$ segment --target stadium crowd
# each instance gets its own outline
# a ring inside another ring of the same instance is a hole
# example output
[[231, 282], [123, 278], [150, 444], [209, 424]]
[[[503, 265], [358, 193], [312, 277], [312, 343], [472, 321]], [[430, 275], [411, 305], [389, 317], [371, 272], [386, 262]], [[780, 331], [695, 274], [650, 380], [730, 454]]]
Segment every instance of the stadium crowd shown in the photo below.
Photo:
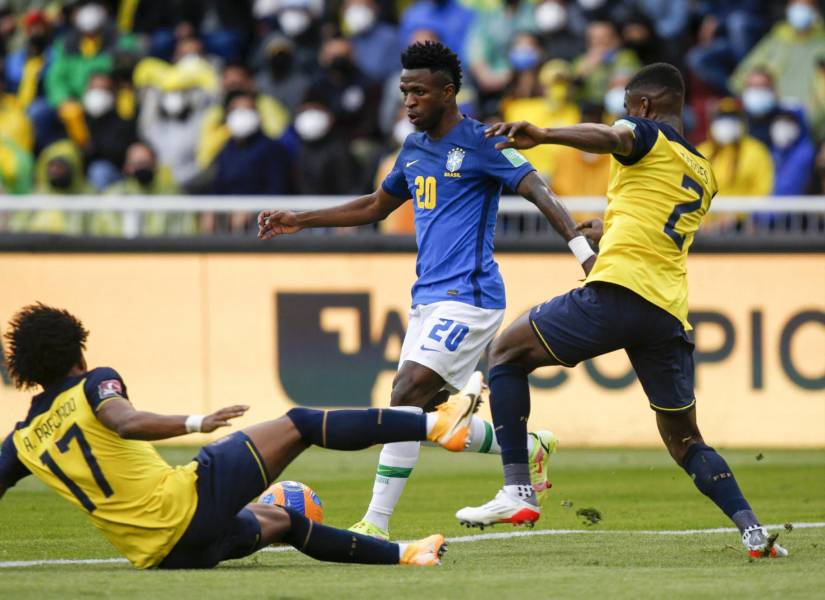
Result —
[[[687, 135], [713, 163], [722, 196], [822, 194], [825, 187], [825, 27], [822, 6], [813, 0], [436, 0], [121, 0], [0, 0], [0, 190], [10, 194], [343, 194], [371, 192], [389, 170], [404, 138], [412, 131], [397, 91], [400, 49], [415, 41], [439, 40], [460, 54], [466, 77], [459, 98], [464, 113], [484, 121], [527, 120], [545, 126], [612, 121], [623, 113], [624, 85], [641, 65], [664, 60], [679, 66], [688, 82]], [[606, 190], [609, 158], [564, 147], [541, 146], [525, 153], [560, 195], [601, 195]], [[121, 235], [123, 226], [117, 213], [68, 214], [55, 211], [23, 211], [2, 218], [3, 231]], [[149, 214], [141, 224], [143, 235], [187, 234], [225, 228], [238, 232], [249, 229], [252, 216], [240, 213], [223, 222], [210, 215]], [[412, 210], [391, 217], [389, 231], [410, 231]]]

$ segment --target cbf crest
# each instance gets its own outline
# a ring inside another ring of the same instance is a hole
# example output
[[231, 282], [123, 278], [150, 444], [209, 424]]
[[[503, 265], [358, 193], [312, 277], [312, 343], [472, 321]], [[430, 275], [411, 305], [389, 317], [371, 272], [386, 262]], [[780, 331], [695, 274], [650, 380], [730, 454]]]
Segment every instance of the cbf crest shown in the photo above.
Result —
[[465, 150], [458, 147], [454, 147], [447, 153], [446, 167], [447, 171], [446, 176], [459, 177], [461, 176], [457, 172], [461, 167], [465, 154]]
[[455, 172], [459, 170], [462, 164], [466, 152], [461, 148], [455, 147], [448, 152], [447, 156], [446, 167], [449, 172]]

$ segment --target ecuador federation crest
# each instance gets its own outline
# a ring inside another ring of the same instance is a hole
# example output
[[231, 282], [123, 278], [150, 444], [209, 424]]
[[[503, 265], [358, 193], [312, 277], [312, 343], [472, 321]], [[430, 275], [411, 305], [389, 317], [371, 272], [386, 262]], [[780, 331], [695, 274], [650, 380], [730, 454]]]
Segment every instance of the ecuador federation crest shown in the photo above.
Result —
[[449, 151], [447, 155], [446, 168], [449, 172], [453, 173], [459, 170], [462, 164], [465, 153], [464, 149], [458, 147], [454, 147]]

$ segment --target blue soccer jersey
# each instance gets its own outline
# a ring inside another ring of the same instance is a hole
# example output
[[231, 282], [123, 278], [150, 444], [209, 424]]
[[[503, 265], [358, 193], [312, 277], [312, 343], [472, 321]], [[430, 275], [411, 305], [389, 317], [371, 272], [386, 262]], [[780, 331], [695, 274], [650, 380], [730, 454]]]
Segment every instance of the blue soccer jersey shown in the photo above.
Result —
[[408, 136], [392, 170], [382, 183], [384, 191], [398, 198], [411, 198], [414, 206], [418, 253], [416, 267], [417, 280], [412, 289], [412, 305], [452, 300], [484, 308], [505, 308], [505, 295], [503, 282], [493, 255], [493, 242], [499, 199], [504, 185], [515, 190], [520, 182], [534, 167], [514, 149], [496, 150], [494, 144], [504, 138], [484, 138], [485, 124], [465, 117], [441, 139], [433, 140], [425, 133], [415, 133]]

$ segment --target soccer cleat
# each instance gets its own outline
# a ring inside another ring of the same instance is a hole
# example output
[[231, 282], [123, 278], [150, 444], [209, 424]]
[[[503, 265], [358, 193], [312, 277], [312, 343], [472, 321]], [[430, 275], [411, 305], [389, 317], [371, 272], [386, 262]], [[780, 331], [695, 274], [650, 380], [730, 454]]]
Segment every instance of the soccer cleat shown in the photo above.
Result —
[[558, 441], [555, 435], [549, 431], [538, 431], [527, 434], [534, 438], [533, 448], [529, 457], [529, 464], [532, 487], [536, 494], [539, 504], [543, 503], [552, 484], [549, 480], [549, 473], [548, 466], [550, 457], [556, 450]]
[[502, 523], [509, 523], [515, 525], [524, 525], [531, 528], [540, 517], [541, 508], [523, 500], [510, 495], [502, 488], [496, 495], [494, 499], [481, 506], [475, 507], [466, 507], [457, 511], [456, 517], [462, 525], [482, 528], [486, 526]]
[[362, 520], [351, 526], [348, 530], [360, 534], [387, 541], [389, 540], [389, 534], [388, 530], [385, 530], [366, 520]]
[[400, 564], [404, 565], [427, 566], [437, 566], [441, 564], [440, 558], [446, 553], [447, 545], [444, 536], [439, 534], [435, 534], [425, 538], [408, 544], [400, 560]]
[[748, 551], [749, 558], [779, 558], [788, 556], [788, 551], [777, 543], [778, 534], [769, 535], [766, 529], [759, 525], [755, 525], [746, 529], [742, 535], [742, 540]]
[[460, 393], [437, 407], [436, 413], [437, 419], [432, 431], [428, 435], [428, 440], [437, 443], [449, 451], [458, 452], [463, 451], [469, 442], [469, 426], [473, 415], [477, 409], [483, 387], [483, 377], [481, 372], [474, 372], [468, 383]]

